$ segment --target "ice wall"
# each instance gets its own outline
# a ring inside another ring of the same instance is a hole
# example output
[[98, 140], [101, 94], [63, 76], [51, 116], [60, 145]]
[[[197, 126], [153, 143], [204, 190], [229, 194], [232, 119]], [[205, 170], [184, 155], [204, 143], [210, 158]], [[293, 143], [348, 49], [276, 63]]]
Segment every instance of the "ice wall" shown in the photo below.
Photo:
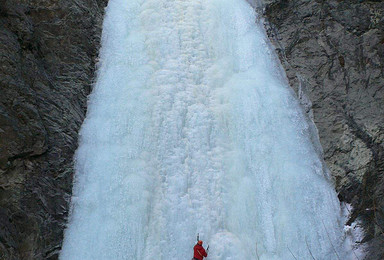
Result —
[[257, 23], [256, 15], [246, 0], [110, 0], [106, 13], [97, 82], [89, 102], [89, 110], [81, 131], [80, 145], [76, 157], [76, 176], [72, 201], [73, 207], [60, 259], [138, 259], [190, 259], [197, 232], [210, 247], [209, 260], [241, 260], [258, 259], [263, 260], [314, 259], [349, 259], [344, 246], [339, 204], [331, 183], [324, 172], [322, 162], [311, 143], [309, 126], [269, 47], [262, 25]]

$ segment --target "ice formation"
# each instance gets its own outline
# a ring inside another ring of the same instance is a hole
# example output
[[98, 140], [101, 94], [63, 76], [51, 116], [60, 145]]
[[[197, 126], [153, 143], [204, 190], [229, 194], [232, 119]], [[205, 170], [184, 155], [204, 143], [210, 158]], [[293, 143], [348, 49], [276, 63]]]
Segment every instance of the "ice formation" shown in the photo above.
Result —
[[343, 227], [338, 199], [324, 169], [320, 156], [312, 142], [310, 127], [271, 50], [262, 25], [258, 22], [257, 16], [246, 0], [110, 0], [106, 11], [97, 81], [89, 102], [89, 111], [82, 127], [79, 147], [76, 156], [76, 175], [73, 193], [71, 214], [60, 258], [64, 260], [105, 260], [134, 259], [138, 260], [171, 259], [190, 259], [197, 232], [206, 244], [210, 245], [209, 260], [230, 260], [349, 259], [343, 244]]

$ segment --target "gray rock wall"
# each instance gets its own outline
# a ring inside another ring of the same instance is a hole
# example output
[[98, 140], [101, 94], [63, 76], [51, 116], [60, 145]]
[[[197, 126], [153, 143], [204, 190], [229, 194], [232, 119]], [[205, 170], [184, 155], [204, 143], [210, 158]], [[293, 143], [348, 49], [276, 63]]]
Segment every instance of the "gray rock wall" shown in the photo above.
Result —
[[[86, 106], [86, 97], [89, 93], [93, 79], [101, 29], [102, 16], [107, 0], [0, 0], [0, 259], [56, 259], [61, 245], [72, 185], [73, 166], [72, 157], [77, 145], [77, 133], [85, 114]], [[326, 161], [332, 173], [340, 199], [353, 205], [354, 209], [350, 222], [358, 218], [364, 221], [367, 235], [364, 241], [371, 245], [367, 259], [383, 259], [384, 191], [383, 113], [384, 88], [383, 66], [384, 48], [384, 7], [382, 1], [353, 1], [263, 0], [263, 13], [269, 22], [266, 26], [291, 83], [295, 89], [309, 115], [317, 125]], [[258, 1], [250, 0], [256, 6]]]
[[72, 185], [73, 165], [72, 158], [77, 145], [77, 133], [85, 115], [86, 107], [86, 98], [89, 93], [94, 76], [95, 62], [99, 46], [102, 17], [107, 0], [0, 0], [0, 259], [56, 259], [61, 245]]
[[267, 32], [275, 47], [292, 86], [296, 91], [305, 109], [317, 126], [324, 153], [324, 157], [334, 179], [340, 200], [352, 204], [353, 210], [348, 225], [359, 218], [364, 224], [366, 235], [362, 242], [369, 246], [368, 259], [384, 259], [384, 148], [383, 144], [384, 134], [384, 1], [356, 1], [318, 0], [314, 1], [302, 0], [289, 1], [285, 0], [264, 0], [262, 4], [261, 12], [267, 20], [266, 24]]

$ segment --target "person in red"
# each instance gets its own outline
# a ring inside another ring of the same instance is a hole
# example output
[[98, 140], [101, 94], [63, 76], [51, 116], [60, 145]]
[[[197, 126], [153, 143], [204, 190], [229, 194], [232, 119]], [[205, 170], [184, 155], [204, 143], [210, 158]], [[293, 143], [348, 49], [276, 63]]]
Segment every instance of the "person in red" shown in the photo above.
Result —
[[194, 247], [194, 255], [193, 260], [203, 260], [204, 257], [207, 257], [207, 253], [203, 247], [203, 245], [202, 247], [203, 241], [199, 240], [195, 246]]

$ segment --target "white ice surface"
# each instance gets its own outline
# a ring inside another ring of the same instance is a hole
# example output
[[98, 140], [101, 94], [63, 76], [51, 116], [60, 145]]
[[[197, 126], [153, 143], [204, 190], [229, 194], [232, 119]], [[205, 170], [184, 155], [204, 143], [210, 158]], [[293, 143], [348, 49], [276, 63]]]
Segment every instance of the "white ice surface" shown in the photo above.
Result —
[[343, 244], [343, 226], [339, 204], [335, 192], [324, 171], [322, 162], [311, 143], [309, 126], [270, 49], [262, 25], [256, 23], [256, 15], [251, 7], [243, 0], [110, 0], [105, 17], [97, 82], [89, 100], [89, 109], [81, 131], [80, 145], [76, 155], [76, 174], [72, 202], [73, 207], [60, 258], [64, 260], [117, 260], [122, 259], [155, 260], [191, 259], [196, 233], [210, 246], [209, 260], [265, 260], [314, 259], [338, 259], [349, 259]]
[[[364, 231], [363, 226], [360, 220], [356, 219], [350, 226], [346, 225], [345, 224], [344, 230], [345, 236], [346, 234], [346, 238], [345, 242], [349, 244], [349, 248], [351, 248], [352, 252], [352, 260], [361, 260], [365, 258], [366, 254], [367, 247], [366, 244], [360, 242], [364, 241], [363, 240], [365, 235], [364, 236]], [[343, 203], [342, 206], [343, 216], [346, 222], [349, 220], [353, 211], [353, 207], [349, 204], [347, 203]]]

